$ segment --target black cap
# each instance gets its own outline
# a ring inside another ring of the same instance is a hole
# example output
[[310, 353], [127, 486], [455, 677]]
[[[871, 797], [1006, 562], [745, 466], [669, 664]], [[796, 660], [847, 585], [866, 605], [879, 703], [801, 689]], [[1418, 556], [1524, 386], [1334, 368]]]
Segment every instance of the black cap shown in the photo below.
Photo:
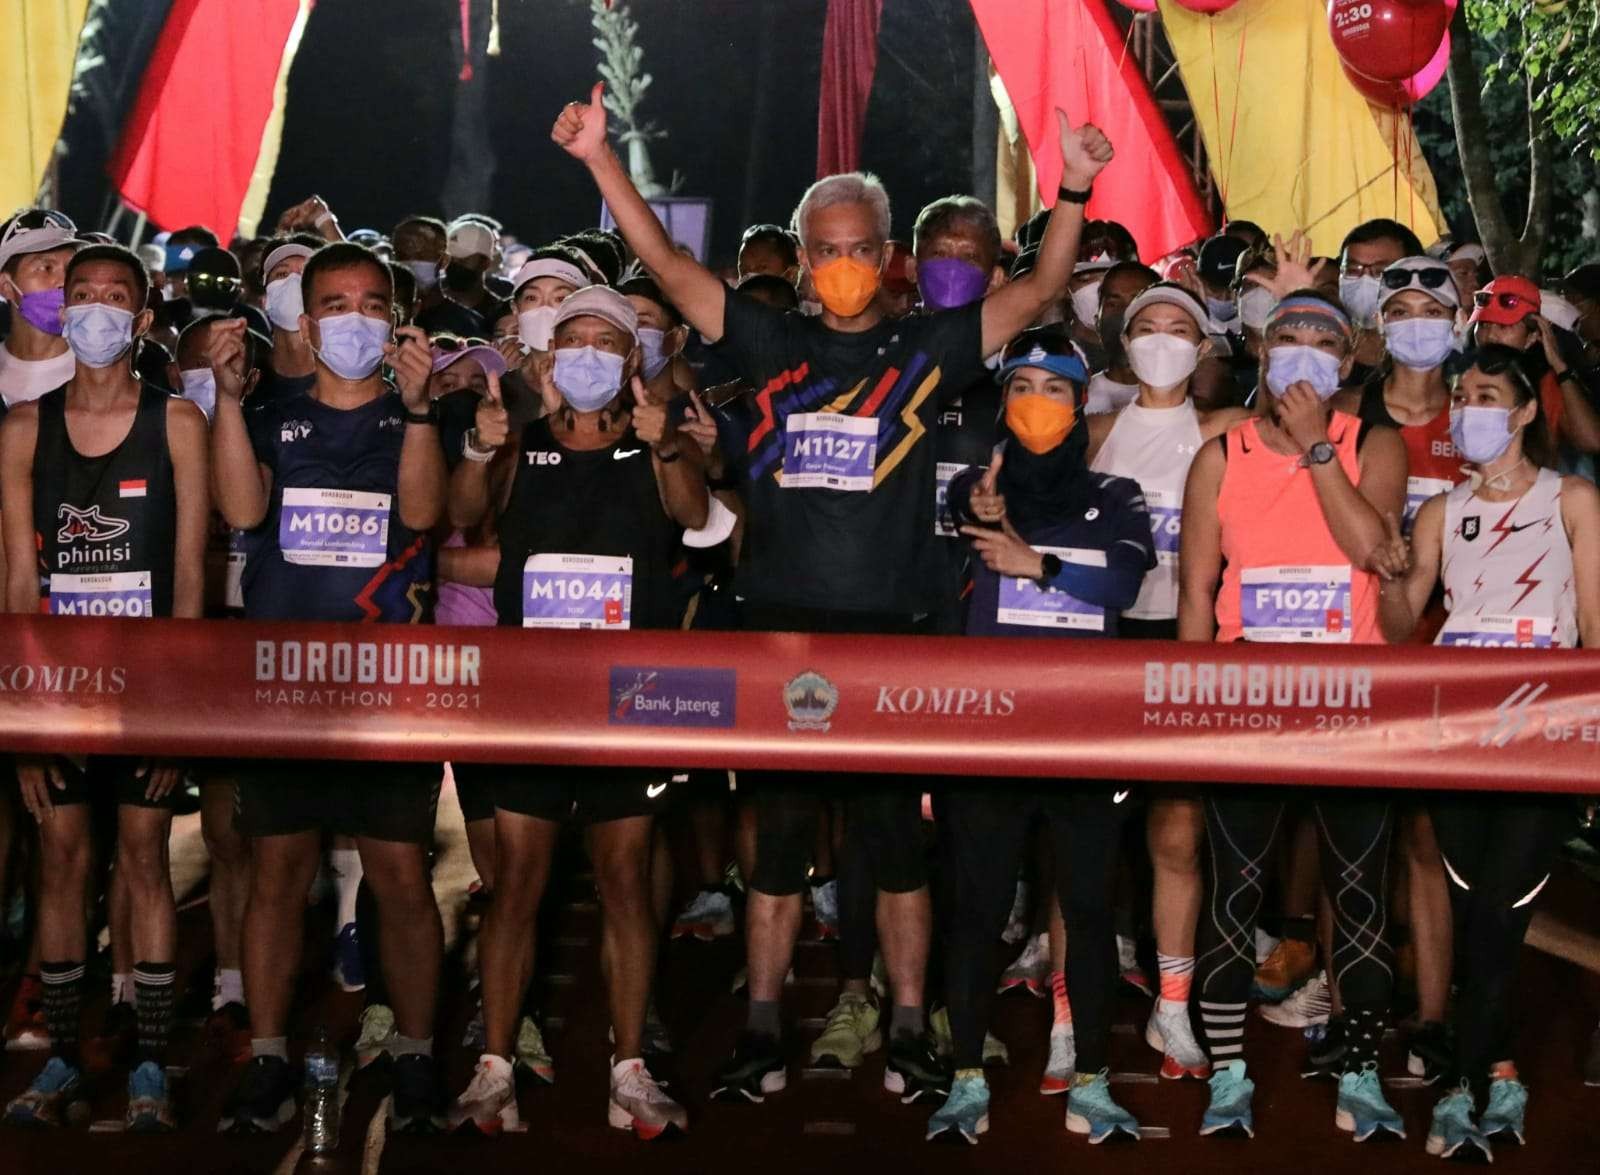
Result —
[[1201, 246], [1197, 266], [1199, 274], [1204, 281], [1216, 287], [1229, 287], [1235, 281], [1237, 260], [1249, 247], [1249, 243], [1235, 236], [1221, 235], [1209, 239]]

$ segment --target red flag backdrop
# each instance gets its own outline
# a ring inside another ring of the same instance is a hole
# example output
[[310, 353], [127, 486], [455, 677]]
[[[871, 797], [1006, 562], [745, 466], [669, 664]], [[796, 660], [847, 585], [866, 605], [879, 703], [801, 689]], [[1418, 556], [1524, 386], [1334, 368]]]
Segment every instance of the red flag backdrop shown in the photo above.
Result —
[[197, 223], [211, 228], [226, 242], [234, 232], [273, 106], [274, 90], [286, 42], [298, 12], [298, 0], [175, 0], [146, 70], [139, 96], [110, 166], [112, 178], [124, 201], [162, 228], [174, 229]]
[[521, 630], [0, 616], [0, 750], [413, 760], [466, 760], [874, 771], [921, 775], [1016, 776], [1594, 792], [1600, 760], [1600, 652], [1193, 644], [1108, 641], [866, 637], [769, 634], [534, 632]]
[[866, 111], [877, 60], [877, 40], [883, 0], [828, 0], [823, 43], [819, 108], [817, 178], [855, 170], [859, 166]]
[[1093, 121], [1112, 140], [1117, 156], [1097, 180], [1087, 216], [1120, 221], [1135, 235], [1142, 259], [1149, 263], [1210, 234], [1214, 223], [1136, 60], [1129, 53], [1106, 0], [970, 0], [991, 57], [1013, 103], [1035, 165], [1041, 197], [1046, 206], [1053, 206], [1062, 171], [1056, 108], [1063, 109], [1074, 126]]

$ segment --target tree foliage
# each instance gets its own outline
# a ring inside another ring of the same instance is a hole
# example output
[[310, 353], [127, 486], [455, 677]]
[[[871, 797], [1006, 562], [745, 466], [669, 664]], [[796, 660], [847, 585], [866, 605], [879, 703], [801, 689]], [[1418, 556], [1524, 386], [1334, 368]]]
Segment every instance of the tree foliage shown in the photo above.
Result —
[[1495, 56], [1483, 71], [1487, 85], [1504, 78], [1526, 83], [1533, 105], [1559, 144], [1600, 157], [1600, 5], [1594, 0], [1465, 0], [1470, 28], [1495, 50]]

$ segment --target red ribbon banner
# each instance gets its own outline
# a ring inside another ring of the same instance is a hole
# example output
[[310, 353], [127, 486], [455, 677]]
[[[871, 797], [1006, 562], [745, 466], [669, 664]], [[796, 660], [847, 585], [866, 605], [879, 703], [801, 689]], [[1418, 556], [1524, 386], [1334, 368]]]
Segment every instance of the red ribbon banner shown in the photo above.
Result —
[[1594, 792], [1600, 760], [1600, 652], [1369, 647], [1213, 645], [1119, 641], [905, 638], [783, 634], [532, 632], [520, 630], [0, 616], [0, 748], [21, 752], [162, 754], [171, 756], [493, 761], [887, 772], [918, 775], [1016, 776]]

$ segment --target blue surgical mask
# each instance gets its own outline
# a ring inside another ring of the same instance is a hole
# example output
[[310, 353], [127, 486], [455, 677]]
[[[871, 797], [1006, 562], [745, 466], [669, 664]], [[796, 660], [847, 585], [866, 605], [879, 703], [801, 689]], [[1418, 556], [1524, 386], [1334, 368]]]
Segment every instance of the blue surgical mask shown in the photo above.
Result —
[[1508, 447], [1514, 434], [1509, 427], [1510, 409], [1490, 406], [1468, 406], [1450, 409], [1450, 432], [1453, 443], [1464, 459], [1471, 464], [1482, 466], [1498, 459]]
[[183, 397], [195, 403], [202, 410], [208, 421], [213, 418], [216, 398], [215, 374], [210, 367], [181, 371], [182, 391]]
[[382, 362], [385, 346], [391, 339], [391, 324], [388, 319], [371, 317], [354, 312], [317, 319], [321, 345], [314, 349], [318, 359], [343, 380], [359, 380], [370, 376]]
[[553, 382], [571, 407], [580, 412], [598, 411], [615, 399], [621, 388], [624, 357], [599, 350], [591, 345], [579, 348], [565, 348], [554, 351]]
[[1454, 323], [1448, 318], [1411, 318], [1389, 321], [1384, 324], [1384, 334], [1388, 351], [1397, 363], [1412, 369], [1427, 370], [1440, 366], [1455, 348]]
[[1325, 402], [1339, 390], [1342, 359], [1315, 347], [1303, 345], [1284, 345], [1271, 348], [1268, 352], [1267, 385], [1275, 396], [1282, 397], [1295, 382], [1306, 382], [1315, 390], [1320, 400]]
[[1206, 304], [1211, 317], [1217, 324], [1227, 324], [1233, 322], [1239, 315], [1238, 303], [1233, 299], [1219, 299], [1207, 295]]
[[97, 369], [109, 367], [128, 351], [132, 344], [134, 315], [129, 311], [99, 303], [70, 305], [66, 310], [63, 334], [72, 352], [80, 362]]
[[647, 380], [654, 379], [667, 365], [672, 357], [664, 353], [665, 339], [665, 332], [653, 328], [639, 327], [638, 337], [642, 355], [642, 375]]
[[1345, 309], [1357, 326], [1370, 327], [1376, 324], [1382, 290], [1380, 279], [1367, 273], [1355, 277], [1341, 276], [1339, 280], [1339, 298]]
[[402, 263], [414, 274], [419, 291], [425, 291], [430, 290], [438, 284], [438, 262], [413, 260]]

